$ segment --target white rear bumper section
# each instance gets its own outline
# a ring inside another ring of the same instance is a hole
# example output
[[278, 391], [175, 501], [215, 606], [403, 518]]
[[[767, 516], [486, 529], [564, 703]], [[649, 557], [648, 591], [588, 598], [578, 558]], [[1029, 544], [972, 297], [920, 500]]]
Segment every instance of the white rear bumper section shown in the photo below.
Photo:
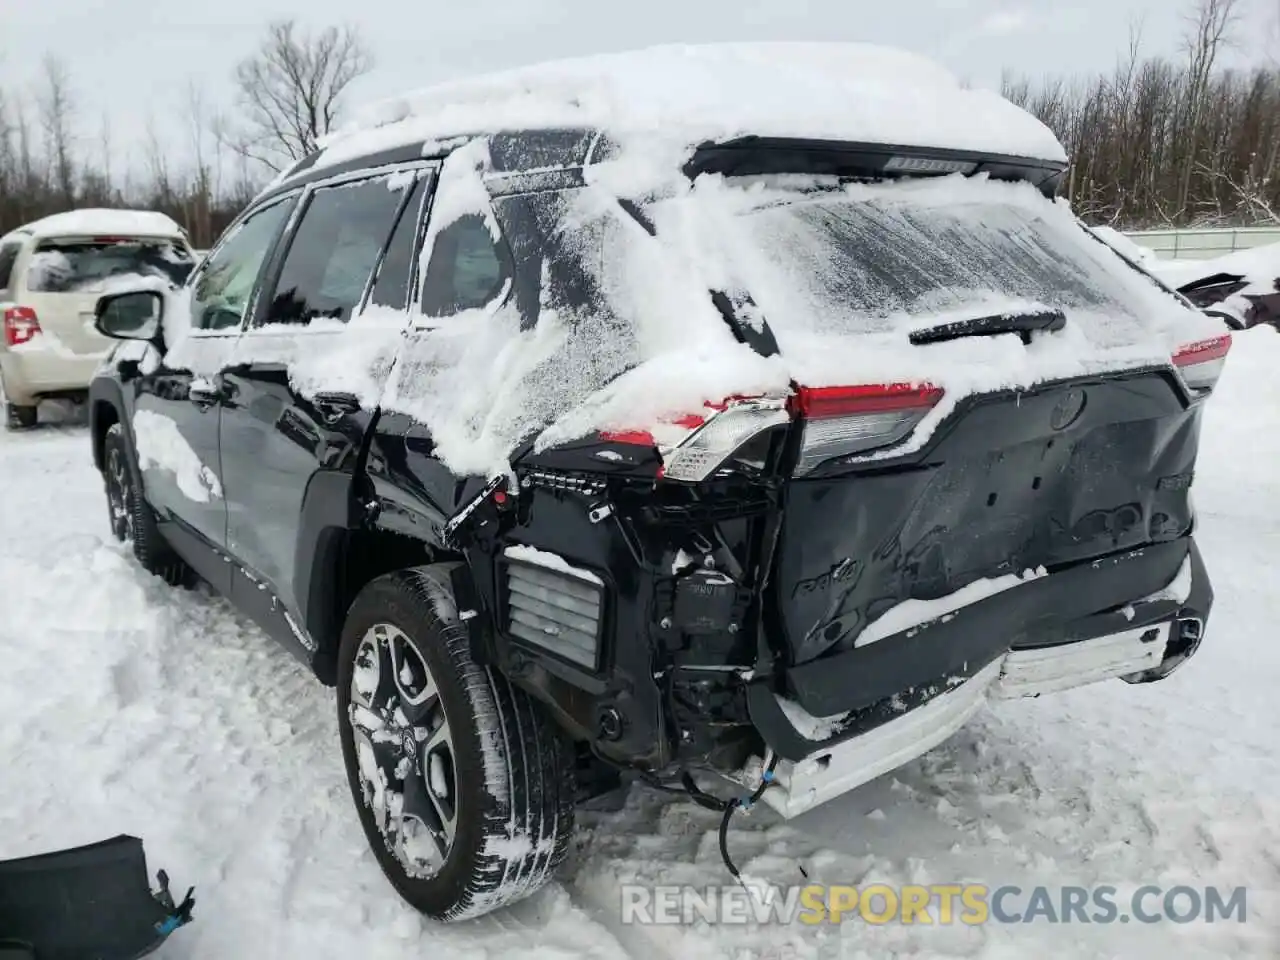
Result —
[[1162, 624], [1049, 648], [1011, 652], [948, 692], [911, 711], [864, 734], [818, 752], [798, 762], [780, 761], [775, 770], [775, 784], [764, 792], [761, 799], [784, 817], [791, 818], [880, 776], [921, 755], [949, 738], [989, 701], [1034, 696], [1152, 669], [1160, 664], [1169, 638], [1170, 624]]

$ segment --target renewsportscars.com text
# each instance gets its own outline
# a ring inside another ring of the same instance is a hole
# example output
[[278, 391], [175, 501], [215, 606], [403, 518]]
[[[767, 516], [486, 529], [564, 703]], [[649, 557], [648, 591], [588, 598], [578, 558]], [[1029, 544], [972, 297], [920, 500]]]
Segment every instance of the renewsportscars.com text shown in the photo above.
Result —
[[837, 924], [856, 920], [871, 924], [961, 925], [1003, 924], [1218, 923], [1247, 921], [1247, 894], [1245, 888], [1175, 886], [1167, 888], [1151, 885], [1121, 888], [1114, 886], [990, 886], [973, 884], [893, 885], [875, 884], [865, 886], [812, 884], [804, 886], [759, 888], [725, 885], [701, 887], [624, 885], [621, 889], [621, 922], [628, 924], [750, 923], [767, 924]]

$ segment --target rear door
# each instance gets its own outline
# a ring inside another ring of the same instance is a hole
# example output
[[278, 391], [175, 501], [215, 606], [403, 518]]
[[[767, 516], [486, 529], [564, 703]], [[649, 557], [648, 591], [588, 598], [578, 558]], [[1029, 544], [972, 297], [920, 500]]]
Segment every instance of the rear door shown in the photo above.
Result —
[[353, 479], [362, 445], [407, 322], [415, 251], [424, 208], [432, 183], [431, 165], [421, 164], [350, 175], [309, 188], [291, 237], [276, 259], [268, 289], [223, 378], [222, 461], [228, 512], [227, 546], [242, 568], [232, 588], [237, 601], [264, 621], [288, 619], [294, 639], [306, 647], [305, 633], [293, 625], [306, 623], [312, 563], [320, 537], [349, 525]]
[[184, 241], [175, 237], [151, 236], [143, 237], [68, 236], [42, 239], [36, 243], [25, 268], [23, 304], [35, 310], [43, 334], [54, 349], [75, 356], [91, 356], [103, 353], [110, 343], [94, 330], [94, 310], [97, 300], [109, 282], [125, 276], [153, 276], [175, 284], [184, 283], [195, 261]]
[[176, 549], [216, 588], [223, 592], [230, 588], [229, 566], [215, 555], [226, 546], [226, 515], [217, 429], [222, 415], [219, 373], [241, 331], [241, 324], [256, 296], [262, 271], [297, 199], [289, 195], [251, 213], [229, 230], [212, 254], [191, 277], [185, 291], [188, 296], [171, 301], [182, 314], [164, 318], [169, 349], [162, 354], [151, 349], [138, 365], [131, 431], [147, 497]]

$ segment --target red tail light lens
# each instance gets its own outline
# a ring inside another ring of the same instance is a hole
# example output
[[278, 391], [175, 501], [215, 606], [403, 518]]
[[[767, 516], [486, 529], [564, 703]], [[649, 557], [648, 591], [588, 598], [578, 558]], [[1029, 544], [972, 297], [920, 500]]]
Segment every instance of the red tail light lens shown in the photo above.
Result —
[[1220, 377], [1232, 344], [1232, 338], [1229, 333], [1220, 336], [1184, 345], [1174, 353], [1173, 362], [1180, 372], [1185, 383], [1194, 393], [1207, 393], [1211, 391]]
[[892, 444], [904, 439], [942, 399], [943, 390], [928, 384], [893, 383], [889, 384], [813, 388], [801, 387], [791, 401], [791, 408], [805, 420], [802, 448], [796, 469], [797, 474], [808, 473], [822, 463], [835, 458], [852, 456]]
[[21, 306], [11, 306], [4, 309], [3, 318], [4, 334], [6, 344], [11, 347], [17, 346], [28, 342], [41, 332], [36, 313], [32, 308]]

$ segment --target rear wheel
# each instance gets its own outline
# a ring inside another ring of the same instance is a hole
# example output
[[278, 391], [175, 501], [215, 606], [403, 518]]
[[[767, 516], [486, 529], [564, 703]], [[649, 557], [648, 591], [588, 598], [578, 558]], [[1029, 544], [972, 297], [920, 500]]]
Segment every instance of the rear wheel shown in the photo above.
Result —
[[103, 476], [109, 514], [108, 519], [114, 537], [121, 542], [131, 542], [135, 556], [143, 568], [174, 586], [191, 586], [196, 580], [194, 572], [173, 550], [158, 529], [153, 512], [145, 500], [137, 483], [121, 425], [117, 422], [107, 429], [103, 446]]
[[38, 406], [34, 404], [14, 404], [8, 398], [2, 377], [0, 377], [0, 407], [3, 407], [3, 418], [5, 428], [9, 430], [31, 429], [37, 425], [38, 417]]
[[395, 572], [371, 582], [353, 603], [343, 631], [339, 655], [338, 708], [343, 755], [359, 818], [379, 865], [399, 894], [416, 909], [437, 919], [451, 920], [480, 915], [520, 899], [540, 887], [565, 858], [572, 829], [573, 767], [568, 745], [538, 704], [496, 672], [476, 666], [438, 567]]
[[5, 428], [9, 430], [23, 430], [35, 428], [38, 421], [38, 408], [34, 405], [17, 405], [4, 401]]

